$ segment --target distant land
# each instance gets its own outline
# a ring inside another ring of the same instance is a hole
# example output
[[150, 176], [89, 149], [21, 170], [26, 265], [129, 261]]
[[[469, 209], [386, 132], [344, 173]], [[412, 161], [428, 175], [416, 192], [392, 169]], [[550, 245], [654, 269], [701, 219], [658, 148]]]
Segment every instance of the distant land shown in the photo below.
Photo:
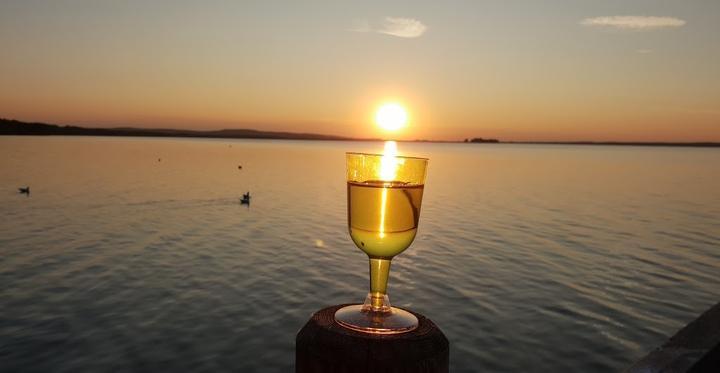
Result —
[[[26, 122], [10, 119], [0, 118], [0, 135], [49, 136], [114, 136], [137, 137], [178, 137], [201, 138], [263, 139], [300, 140], [347, 141], [381, 141], [381, 139], [365, 138], [357, 138], [310, 133], [264, 131], [252, 129], [227, 129], [207, 131], [193, 130], [140, 128], [130, 127], [104, 128], [94, 128], [66, 125], [61, 125], [33, 122]], [[519, 144], [562, 145], [619, 145], [642, 146], [675, 146], [698, 147], [720, 147], [720, 142], [626, 142], [604, 141], [505, 141], [477, 137], [455, 141], [415, 140], [417, 142], [460, 143], [477, 144]]]
[[214, 138], [276, 139], [299, 140], [361, 140], [352, 138], [339, 136], [305, 133], [262, 131], [251, 129], [228, 129], [208, 131], [168, 129], [151, 129], [127, 127], [109, 128], [90, 128], [66, 125], [62, 126], [53, 124], [41, 123], [31, 123], [0, 118], [0, 135], [75, 136], [121, 136], [144, 137], [181, 137]]

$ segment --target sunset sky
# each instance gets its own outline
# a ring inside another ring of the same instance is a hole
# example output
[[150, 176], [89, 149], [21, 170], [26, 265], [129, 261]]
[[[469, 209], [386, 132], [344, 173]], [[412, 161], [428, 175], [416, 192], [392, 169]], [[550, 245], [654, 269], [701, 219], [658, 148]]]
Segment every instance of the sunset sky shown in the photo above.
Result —
[[200, 129], [247, 128], [369, 137], [387, 137], [372, 121], [377, 107], [387, 101], [402, 103], [409, 112], [408, 126], [396, 138], [453, 140], [469, 137], [490, 137], [517, 140], [720, 141], [720, 0], [624, 0], [360, 1], [197, 1], [3, 0], [0, 6], [0, 118], [102, 127], [123, 126]]

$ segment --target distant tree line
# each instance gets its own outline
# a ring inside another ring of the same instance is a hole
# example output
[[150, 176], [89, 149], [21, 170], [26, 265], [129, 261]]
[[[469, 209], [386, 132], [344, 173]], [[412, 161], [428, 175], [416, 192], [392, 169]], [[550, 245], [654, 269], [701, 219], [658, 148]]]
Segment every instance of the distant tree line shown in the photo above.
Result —
[[467, 138], [463, 141], [466, 143], [499, 143], [499, 140], [497, 139], [488, 139], [477, 137], [479, 138], [473, 138], [471, 139]]
[[66, 125], [62, 126], [44, 123], [31, 123], [8, 119], [0, 118], [0, 135], [26, 135], [49, 136], [54, 135], [77, 136], [131, 136], [154, 137], [190, 137], [213, 138], [245, 138], [268, 139], [313, 140], [373, 140], [371, 139], [356, 139], [338, 136], [307, 133], [277, 132], [248, 129], [230, 129], [203, 131], [199, 130], [153, 129], [124, 127], [120, 128], [90, 128]]

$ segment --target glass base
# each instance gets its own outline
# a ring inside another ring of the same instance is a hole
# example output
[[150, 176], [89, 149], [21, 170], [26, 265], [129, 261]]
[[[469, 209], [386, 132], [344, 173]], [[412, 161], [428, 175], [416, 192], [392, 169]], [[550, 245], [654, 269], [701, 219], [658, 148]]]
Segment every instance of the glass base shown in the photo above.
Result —
[[412, 331], [418, 327], [418, 319], [410, 312], [390, 306], [387, 296], [385, 294], [382, 306], [373, 308], [371, 304], [372, 295], [368, 294], [364, 305], [350, 305], [337, 310], [334, 316], [336, 322], [340, 325], [349, 329], [365, 333], [380, 334], [398, 334]]

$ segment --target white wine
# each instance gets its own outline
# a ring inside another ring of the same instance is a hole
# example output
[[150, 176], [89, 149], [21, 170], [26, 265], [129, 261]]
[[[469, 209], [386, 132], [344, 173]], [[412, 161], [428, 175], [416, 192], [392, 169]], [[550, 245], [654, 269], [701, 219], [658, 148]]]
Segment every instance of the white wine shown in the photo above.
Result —
[[378, 258], [389, 259], [400, 253], [410, 246], [416, 235], [424, 186], [422, 185], [399, 182], [373, 181], [359, 182], [348, 181], [348, 219], [350, 234], [355, 244], [372, 258]]
[[333, 317], [337, 323], [347, 328], [365, 333], [389, 334], [406, 333], [418, 327], [418, 319], [410, 312], [391, 306], [387, 292], [389, 273], [392, 259], [410, 246], [416, 236], [428, 160], [424, 158], [397, 157], [391, 146], [394, 142], [387, 142], [385, 155], [354, 153], [346, 153], [347, 169], [347, 200], [349, 232], [354, 243], [369, 256], [370, 290], [363, 304], [349, 305], [338, 309]]

